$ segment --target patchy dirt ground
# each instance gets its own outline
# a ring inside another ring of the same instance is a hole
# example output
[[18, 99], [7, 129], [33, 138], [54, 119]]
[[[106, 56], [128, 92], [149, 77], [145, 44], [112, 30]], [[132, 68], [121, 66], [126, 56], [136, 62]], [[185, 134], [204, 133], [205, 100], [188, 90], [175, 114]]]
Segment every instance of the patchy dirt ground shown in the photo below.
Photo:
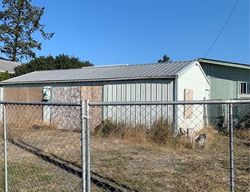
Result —
[[[19, 192], [36, 191], [34, 192], [47, 191], [80, 191], [81, 181], [80, 174], [81, 176], [80, 163], [80, 133], [51, 130], [22, 130], [12, 130], [8, 133], [9, 137], [8, 148], [8, 155], [9, 191]], [[0, 192], [3, 188], [3, 179], [0, 180]], [[3, 168], [3, 160], [0, 158], [1, 166]], [[3, 169], [1, 169], [0, 175], [3, 176]]]
[[[98, 139], [92, 140], [92, 146], [94, 146], [92, 150], [92, 170], [106, 177], [114, 180], [113, 184], [122, 189], [128, 187], [133, 191], [192, 191], [228, 191], [229, 184], [228, 169], [229, 165], [228, 152], [228, 137], [218, 135], [209, 146], [203, 150], [193, 149], [175, 149], [164, 146], [160, 147], [151, 145], [136, 145], [119, 140], [110, 141], [106, 139]], [[250, 173], [249, 148], [244, 143], [244, 141], [237, 140], [235, 147], [236, 169], [236, 191], [245, 191], [249, 190]]]
[[[135, 143], [117, 139], [94, 137], [91, 140], [91, 151], [92, 191], [175, 191], [179, 192], [192, 191], [228, 191], [229, 183], [229, 179], [228, 137], [219, 135], [216, 135], [212, 142], [204, 150], [194, 149], [177, 149], [167, 146], [159, 146], [148, 143]], [[9, 191], [80, 191], [80, 177], [81, 173], [80, 164], [80, 134], [75, 132], [71, 132], [51, 130], [16, 130], [9, 134], [10, 136], [8, 145], [9, 155]], [[235, 143], [236, 191], [248, 191], [250, 180], [250, 152], [246, 139], [237, 139]], [[3, 188], [3, 169], [0, 170], [0, 192]], [[3, 166], [3, 160], [1, 156], [0, 161], [1, 169]], [[2, 143], [0, 142], [0, 150], [2, 151]]]

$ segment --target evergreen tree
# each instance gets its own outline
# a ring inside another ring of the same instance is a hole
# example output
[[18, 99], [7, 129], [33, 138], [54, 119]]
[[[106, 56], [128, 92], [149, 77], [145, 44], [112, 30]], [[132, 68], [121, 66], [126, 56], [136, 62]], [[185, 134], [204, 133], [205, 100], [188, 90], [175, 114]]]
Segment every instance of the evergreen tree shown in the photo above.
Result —
[[33, 34], [38, 31], [44, 39], [50, 39], [54, 33], [47, 33], [44, 31], [45, 25], [39, 23], [44, 13], [44, 7], [37, 7], [32, 5], [30, 0], [2, 0], [3, 7], [3, 11], [0, 11], [0, 49], [2, 56], [1, 57], [5, 58], [12, 61], [19, 61], [25, 58], [26, 59], [34, 58], [35, 54], [34, 50], [36, 49], [41, 50], [41, 43], [34, 39]]
[[170, 59], [171, 58], [166, 55], [166, 54], [161, 58], [163, 59], [158, 60], [158, 63], [163, 63], [171, 61]]

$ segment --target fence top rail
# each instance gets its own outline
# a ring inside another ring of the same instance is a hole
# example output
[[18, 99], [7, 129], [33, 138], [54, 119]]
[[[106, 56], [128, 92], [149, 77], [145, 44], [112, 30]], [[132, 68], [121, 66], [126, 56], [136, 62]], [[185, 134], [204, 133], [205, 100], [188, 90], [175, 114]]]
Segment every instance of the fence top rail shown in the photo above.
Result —
[[126, 102], [89, 102], [89, 105], [92, 106], [105, 106], [130, 105], [187, 105], [206, 104], [250, 104], [250, 99], [248, 100], [200, 100], [182, 101], [148, 101], [150, 102], [144, 101]]
[[0, 104], [7, 105], [33, 105], [48, 106], [76, 106], [74, 107], [78, 106], [82, 106], [81, 105], [80, 103], [71, 103], [55, 102], [24, 102], [8, 101], [0, 101]]
[[[93, 102], [95, 101], [88, 102], [89, 106], [102, 106], [129, 105], [186, 105], [205, 104], [250, 104], [250, 99], [245, 99], [247, 100], [201, 100], [181, 101], [143, 101], [125, 102], [127, 101], [121, 102]], [[9, 105], [32, 105], [51, 106], [81, 106], [81, 103], [76, 103], [56, 102], [26, 102], [8, 101], [0, 101], [0, 104]]]

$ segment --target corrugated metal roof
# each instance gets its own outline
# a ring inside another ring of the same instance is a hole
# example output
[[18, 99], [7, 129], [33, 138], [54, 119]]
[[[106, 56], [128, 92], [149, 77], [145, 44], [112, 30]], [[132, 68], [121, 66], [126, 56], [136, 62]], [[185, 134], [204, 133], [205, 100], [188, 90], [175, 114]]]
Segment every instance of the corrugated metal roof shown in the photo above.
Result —
[[186, 61], [182, 62], [171, 62], [165, 63], [147, 64], [125, 65], [112, 66], [104, 67], [106, 66], [100, 67], [86, 67], [79, 69], [56, 70], [44, 71], [38, 71], [27, 74], [20, 76], [1, 82], [0, 84], [4, 85], [13, 84], [25, 84], [46, 83], [73, 82], [96, 81], [120, 80], [131, 79], [138, 79], [161, 78], [173, 78], [178, 75], [178, 73], [188, 66], [194, 63], [194, 61]]
[[14, 68], [18, 66], [19, 65], [21, 64], [17, 62], [15, 62], [3, 60], [0, 59], [0, 72], [3, 72], [8, 71], [10, 73], [14, 73]]

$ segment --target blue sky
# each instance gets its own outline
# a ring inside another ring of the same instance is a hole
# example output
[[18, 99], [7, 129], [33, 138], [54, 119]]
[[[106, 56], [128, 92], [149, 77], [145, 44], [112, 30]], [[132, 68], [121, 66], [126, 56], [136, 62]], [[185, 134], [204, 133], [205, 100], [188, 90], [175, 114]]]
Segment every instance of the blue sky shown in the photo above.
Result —
[[[45, 14], [42, 21], [46, 26], [47, 32], [55, 32], [55, 36], [49, 41], [42, 40], [43, 44], [43, 50], [36, 53], [39, 55], [57, 55], [61, 53], [79, 57], [84, 60], [88, 60], [97, 65], [107, 64], [136, 63], [148, 63], [155, 62], [166, 53], [174, 60], [186, 60], [203, 57], [220, 30], [236, 1], [237, 0], [130, 0], [62, 0], [58, 1], [44, 0], [33, 0], [34, 5], [45, 6]], [[207, 56], [209, 58], [245, 63], [250, 63], [249, 14], [249, 0], [240, 0], [238, 5], [223, 33], [211, 51]]]

